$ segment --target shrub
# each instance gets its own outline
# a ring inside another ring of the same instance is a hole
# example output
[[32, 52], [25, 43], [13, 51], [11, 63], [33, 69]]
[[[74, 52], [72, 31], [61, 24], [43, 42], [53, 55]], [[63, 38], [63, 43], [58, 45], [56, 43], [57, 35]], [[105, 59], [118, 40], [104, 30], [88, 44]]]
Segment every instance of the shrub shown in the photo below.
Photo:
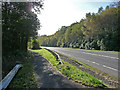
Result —
[[39, 43], [37, 39], [34, 39], [32, 42], [32, 47], [33, 45], [32, 49], [39, 49]]

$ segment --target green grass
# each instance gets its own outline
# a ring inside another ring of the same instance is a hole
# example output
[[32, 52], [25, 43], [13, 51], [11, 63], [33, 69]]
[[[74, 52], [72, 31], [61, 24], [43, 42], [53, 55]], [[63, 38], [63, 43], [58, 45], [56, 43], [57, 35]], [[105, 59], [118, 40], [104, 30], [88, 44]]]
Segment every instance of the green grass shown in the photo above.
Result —
[[83, 63], [77, 60], [70, 58], [69, 59], [74, 61], [80, 64], [81, 64], [86, 67], [99, 72], [107, 76], [112, 78], [114, 80], [118, 80], [120, 78], [114, 77], [108, 74], [97, 69]]
[[108, 74], [104, 72], [90, 66], [79, 61], [69, 57], [59, 53], [57, 54], [62, 55], [68, 58], [70, 59], [68, 60], [72, 60], [86, 67], [95, 71], [98, 71], [99, 73], [103, 73], [102, 74], [107, 76], [113, 79], [114, 80], [118, 80], [116, 81], [120, 80], [120, 78], [115, 77]]
[[59, 55], [62, 55], [68, 58], [70, 59], [68, 60], [72, 60], [88, 68], [92, 70], [97, 71], [102, 74], [108, 77], [112, 78], [112, 79], [117, 81], [120, 80], [120, 78], [115, 77], [108, 74], [95, 68], [83, 63], [79, 61], [74, 59], [62, 54], [57, 52]]
[[73, 79], [73, 80], [78, 82], [84, 85], [90, 86], [93, 87], [99, 87], [104, 88], [107, 86], [105, 84], [96, 78], [87, 73], [80, 70], [76, 67], [68, 63], [63, 61], [64, 64], [63, 65], [58, 63], [60, 62], [57, 60], [56, 60], [55, 56], [52, 56], [54, 55], [45, 49], [41, 49], [39, 50], [34, 50], [32, 51], [36, 52], [40, 54], [45, 58], [51, 63], [52, 63], [53, 67], [54, 66], [60, 71], [64, 74], [68, 76], [68, 78]]
[[9, 85], [8, 88], [37, 88], [37, 82], [35, 78], [35, 75], [33, 69], [33, 65], [31, 61], [32, 60], [32, 56], [31, 55], [27, 56], [24, 56], [23, 54], [22, 60], [19, 60], [20, 63], [22, 63], [23, 67], [21, 68], [20, 69], [15, 76]]

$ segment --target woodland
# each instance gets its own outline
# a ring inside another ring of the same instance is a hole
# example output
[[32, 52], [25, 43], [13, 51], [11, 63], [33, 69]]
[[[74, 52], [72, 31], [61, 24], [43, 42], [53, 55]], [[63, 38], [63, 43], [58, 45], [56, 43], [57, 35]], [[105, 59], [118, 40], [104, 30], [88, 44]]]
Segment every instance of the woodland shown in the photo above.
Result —
[[80, 22], [77, 22], [73, 23], [69, 26], [62, 26], [55, 34], [47, 36], [48, 35], [43, 35], [38, 37], [39, 42], [41, 46], [59, 47], [68, 47], [84, 49], [99, 50], [114, 51], [118, 51], [120, 50], [119, 45], [120, 47], [119, 38], [119, 29], [120, 23], [118, 22], [119, 20], [120, 6], [119, 8], [120, 3], [118, 2], [119, 3], [114, 3], [108, 6], [107, 5], [105, 9], [102, 7], [99, 8], [97, 13], [86, 13], [86, 17], [80, 20]]

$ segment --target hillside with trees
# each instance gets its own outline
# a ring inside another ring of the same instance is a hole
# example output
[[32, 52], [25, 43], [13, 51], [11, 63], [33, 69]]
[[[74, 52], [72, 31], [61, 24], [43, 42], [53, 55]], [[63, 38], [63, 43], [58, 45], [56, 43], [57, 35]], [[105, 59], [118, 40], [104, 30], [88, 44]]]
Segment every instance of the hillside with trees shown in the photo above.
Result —
[[40, 41], [41, 46], [47, 46], [62, 47], [66, 47], [79, 48], [84, 49], [101, 50], [119, 51], [119, 45], [120, 47], [119, 38], [119, 32], [118, 25], [119, 27], [118, 19], [119, 13], [118, 11], [120, 10], [119, 5], [119, 3], [115, 3], [108, 6], [107, 5], [104, 11], [102, 7], [99, 8], [97, 13], [86, 13], [86, 18], [80, 20], [80, 22], [77, 22], [73, 23], [69, 26], [63, 26], [54, 34], [49, 36], [43, 35], [38, 37], [39, 43]]

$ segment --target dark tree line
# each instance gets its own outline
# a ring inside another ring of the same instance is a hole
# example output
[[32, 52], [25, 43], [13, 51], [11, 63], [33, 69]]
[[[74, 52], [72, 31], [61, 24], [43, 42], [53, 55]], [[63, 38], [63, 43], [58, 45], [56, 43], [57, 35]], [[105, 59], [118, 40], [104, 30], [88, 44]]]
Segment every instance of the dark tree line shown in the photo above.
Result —
[[[40, 9], [42, 8], [42, 2], [43, 4], [42, 0], [38, 1], [40, 2], [9, 2], [11, 3], [6, 2], [2, 3], [2, 50], [3, 56], [16, 51], [18, 50], [27, 51], [27, 44], [30, 39], [31, 38], [36, 36], [37, 35], [37, 31], [40, 27], [40, 23], [36, 13], [39, 13], [40, 13]], [[36, 12], [32, 12], [32, 11], [33, 8]]]
[[119, 3], [115, 3], [108, 6], [107, 5], [104, 11], [102, 7], [101, 6], [98, 10], [98, 13], [86, 13], [86, 17], [85, 19], [81, 19], [80, 22], [78, 22], [74, 23], [69, 26], [64, 26], [54, 34], [49, 36], [44, 35], [39, 37], [38, 38], [42, 46], [48, 46], [69, 47], [85, 49], [89, 49], [104, 50], [110, 50], [119, 51], [120, 49], [119, 45], [120, 47], [119, 39], [120, 41], [119, 34], [119, 30], [118, 26], [120, 26], [119, 22], [118, 21], [119, 12], [118, 11], [120, 10], [119, 5], [120, 5]]

